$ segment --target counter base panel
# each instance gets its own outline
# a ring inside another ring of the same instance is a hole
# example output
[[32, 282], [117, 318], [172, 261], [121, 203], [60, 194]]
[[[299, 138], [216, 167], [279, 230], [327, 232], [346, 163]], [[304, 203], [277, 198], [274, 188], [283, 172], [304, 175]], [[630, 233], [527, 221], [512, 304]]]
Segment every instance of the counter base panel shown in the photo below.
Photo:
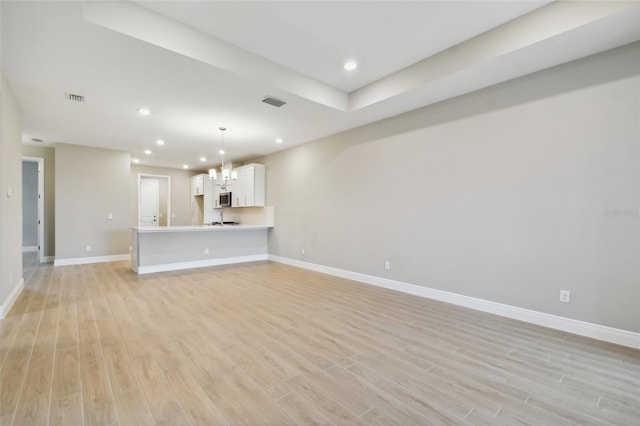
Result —
[[210, 259], [176, 263], [152, 265], [146, 266], [139, 266], [136, 272], [139, 274], [144, 274], [189, 269], [224, 265], [231, 264], [268, 260], [268, 254], [260, 254], [262, 255], [257, 255], [234, 257], [226, 258]]
[[140, 274], [228, 264], [263, 260], [267, 260], [268, 248], [268, 228], [237, 228], [224, 232], [212, 232], [204, 230], [200, 232], [189, 230], [182, 232], [155, 232], [141, 233], [134, 231], [132, 237], [132, 269]]

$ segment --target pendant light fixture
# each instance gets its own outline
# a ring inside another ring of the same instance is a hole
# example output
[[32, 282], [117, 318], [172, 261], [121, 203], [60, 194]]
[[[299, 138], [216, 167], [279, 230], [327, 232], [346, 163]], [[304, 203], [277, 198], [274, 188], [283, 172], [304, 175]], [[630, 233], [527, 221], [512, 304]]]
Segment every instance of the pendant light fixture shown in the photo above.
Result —
[[[237, 180], [238, 176], [237, 172], [225, 167], [224, 158], [225, 153], [224, 146], [224, 133], [227, 129], [224, 127], [218, 127], [221, 132], [221, 148], [218, 152], [221, 157], [221, 165], [220, 167], [221, 183], [215, 183], [224, 191], [226, 191], [228, 186], [232, 185], [231, 181]], [[218, 179], [218, 173], [215, 168], [211, 168], [208, 172], [210, 178], [214, 180]]]

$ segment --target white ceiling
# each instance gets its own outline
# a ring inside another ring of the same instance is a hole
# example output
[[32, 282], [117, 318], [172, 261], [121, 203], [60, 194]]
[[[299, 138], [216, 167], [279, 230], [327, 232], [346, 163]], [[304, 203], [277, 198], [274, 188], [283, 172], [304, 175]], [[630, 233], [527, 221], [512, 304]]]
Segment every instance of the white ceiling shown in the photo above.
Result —
[[[38, 137], [48, 144], [59, 142], [125, 150], [144, 164], [204, 169], [219, 162], [220, 126], [226, 126], [225, 143], [229, 159], [240, 161], [280, 150], [365, 124], [565, 62], [640, 40], [640, 5], [636, 2], [605, 2], [473, 1], [386, 2], [382, 1], [336, 2], [330, 1], [252, 2], [174, 1], [100, 2], [2, 2], [2, 71], [22, 110], [25, 144]], [[281, 109], [260, 102], [268, 94], [288, 101]], [[65, 91], [85, 95], [86, 103], [73, 103], [65, 99]], [[341, 66], [351, 57], [361, 65], [351, 74]], [[135, 111], [145, 105], [153, 114], [141, 118]], [[164, 147], [154, 145], [157, 138], [167, 141]], [[142, 154], [146, 148], [154, 150], [152, 157]], [[285, 139], [281, 145], [273, 141], [278, 137]], [[198, 159], [203, 155], [209, 159], [203, 164]]]
[[[183, 3], [136, 1], [139, 5], [192, 26], [201, 31], [347, 92], [352, 91], [533, 10], [551, 1], [540, 1], [370, 1], [320, 2], [316, 1], [284, 2], [192, 2], [186, 8]], [[344, 73], [343, 64], [349, 58], [357, 59], [362, 68], [353, 73]]]

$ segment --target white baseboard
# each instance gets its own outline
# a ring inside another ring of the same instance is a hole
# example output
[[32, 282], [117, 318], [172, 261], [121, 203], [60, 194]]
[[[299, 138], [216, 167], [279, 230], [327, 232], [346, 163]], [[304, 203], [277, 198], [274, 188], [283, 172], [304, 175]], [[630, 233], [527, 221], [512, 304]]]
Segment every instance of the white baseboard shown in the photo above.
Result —
[[38, 251], [38, 247], [36, 246], [23, 246], [22, 248], [22, 252], [36, 252]]
[[54, 259], [54, 267], [61, 266], [77, 265], [84, 264], [99, 263], [121, 261], [131, 260], [131, 254], [122, 254], [120, 255], [99, 256], [91, 257], [74, 258], [60, 259]]
[[350, 271], [273, 255], [268, 255], [269, 260], [364, 283], [426, 298], [437, 300], [538, 325], [633, 348], [640, 349], [640, 333], [610, 327], [545, 313], [449, 292]]
[[138, 266], [137, 274], [144, 274], [179, 270], [196, 268], [222, 265], [239, 263], [268, 260], [268, 254], [261, 254], [259, 255], [254, 255], [234, 257], [200, 260], [196, 261], [182, 262], [166, 264], [143, 266]]
[[53, 263], [55, 258], [54, 256], [44, 256], [42, 260], [42, 263]]
[[0, 306], [0, 320], [4, 319], [6, 315], [10, 310], [16, 300], [24, 288], [24, 280], [22, 277], [16, 286], [3, 305]]

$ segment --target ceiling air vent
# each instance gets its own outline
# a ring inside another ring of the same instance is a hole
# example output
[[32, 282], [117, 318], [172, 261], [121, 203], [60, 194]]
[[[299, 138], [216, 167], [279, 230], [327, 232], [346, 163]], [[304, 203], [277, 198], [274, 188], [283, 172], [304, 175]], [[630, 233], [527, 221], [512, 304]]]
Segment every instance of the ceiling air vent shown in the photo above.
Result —
[[287, 103], [283, 100], [271, 96], [267, 96], [261, 101], [263, 102], [270, 105], [277, 107], [281, 107]]
[[39, 138], [32, 138], [32, 140], [31, 138], [32, 142], [41, 143], [43, 142], [43, 140]]
[[85, 97], [82, 95], [75, 94], [71, 93], [65, 93], [65, 96], [68, 100], [76, 102], [83, 102], [85, 101]]

